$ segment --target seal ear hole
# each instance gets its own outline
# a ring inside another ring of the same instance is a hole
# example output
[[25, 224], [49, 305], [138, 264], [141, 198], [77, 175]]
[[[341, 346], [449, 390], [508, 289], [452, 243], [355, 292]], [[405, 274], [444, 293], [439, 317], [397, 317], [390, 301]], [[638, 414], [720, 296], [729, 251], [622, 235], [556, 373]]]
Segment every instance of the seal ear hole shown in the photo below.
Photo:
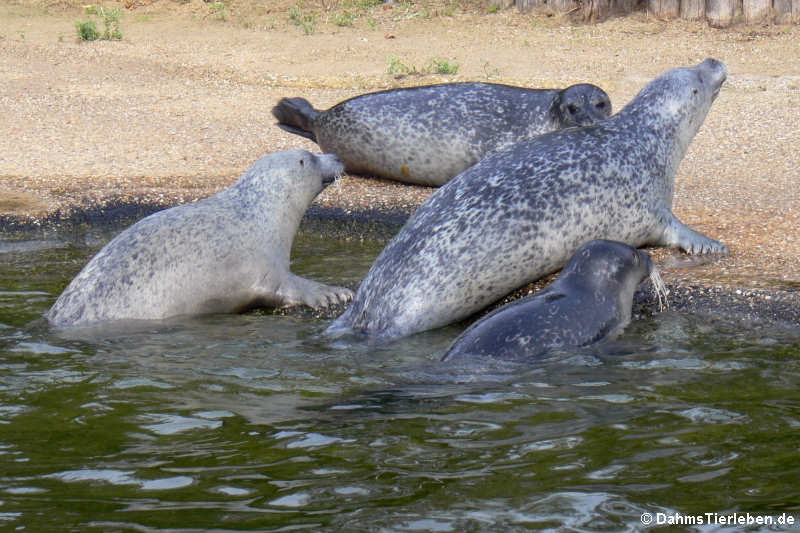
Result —
[[693, 94], [696, 94], [700, 91], [697, 88], [693, 88]]
[[303, 167], [305, 162], [304, 161], [302, 158], [299, 162], [301, 167]]

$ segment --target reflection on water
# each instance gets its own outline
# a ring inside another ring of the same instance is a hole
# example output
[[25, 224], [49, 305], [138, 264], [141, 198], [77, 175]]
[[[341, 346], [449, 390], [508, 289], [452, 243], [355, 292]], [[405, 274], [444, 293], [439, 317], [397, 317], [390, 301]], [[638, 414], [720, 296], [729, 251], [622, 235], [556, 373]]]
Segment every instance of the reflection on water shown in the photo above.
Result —
[[[669, 312], [636, 320], [621, 339], [599, 350], [556, 357], [533, 368], [520, 368], [471, 382], [446, 376], [437, 359], [459, 330], [455, 327], [420, 335], [380, 349], [324, 341], [320, 336], [328, 320], [263, 314], [182, 318], [108, 336], [67, 336], [51, 331], [39, 318], [95, 249], [40, 243], [0, 249], [0, 529], [27, 531], [279, 531], [525, 531], [529, 530], [612, 531], [643, 529], [642, 514], [745, 513], [800, 516], [798, 437], [800, 426], [800, 333]], [[306, 238], [297, 243], [293, 271], [323, 282], [356, 284], [381, 247]]]

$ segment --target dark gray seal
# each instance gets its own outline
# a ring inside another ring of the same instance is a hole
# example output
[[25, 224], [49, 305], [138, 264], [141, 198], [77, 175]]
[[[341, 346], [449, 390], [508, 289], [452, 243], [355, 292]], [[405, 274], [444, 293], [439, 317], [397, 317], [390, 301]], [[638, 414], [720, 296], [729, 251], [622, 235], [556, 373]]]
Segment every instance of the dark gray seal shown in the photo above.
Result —
[[436, 191], [418, 210], [381, 253], [360, 286], [351, 306], [327, 330], [332, 334], [355, 332], [383, 338], [396, 338], [452, 323], [473, 314], [521, 285], [561, 268], [582, 243], [595, 239], [615, 240], [637, 247], [647, 244], [678, 247], [690, 253], [726, 253], [728, 247], [685, 226], [671, 212], [675, 172], [692, 138], [697, 133], [727, 74], [725, 65], [710, 58], [696, 67], [672, 69], [653, 80], [620, 112], [596, 125], [562, 130], [523, 141], [506, 150], [490, 155]]
[[616, 336], [630, 323], [634, 292], [639, 284], [650, 275], [653, 267], [649, 254], [614, 241], [595, 240], [582, 245], [573, 255], [556, 281], [538, 294], [507, 304], [471, 325], [449, 347], [442, 360], [448, 362], [467, 361], [489, 357], [506, 361], [531, 362], [553, 350], [582, 347]]
[[362, 95], [342, 102], [325, 111], [315, 109], [303, 98], [284, 98], [272, 109], [280, 128], [316, 141], [323, 151], [338, 154], [348, 172], [370, 175], [423, 185], [440, 186], [490, 153], [507, 147], [523, 139], [567, 127], [593, 124], [611, 115], [611, 103], [607, 94], [600, 88], [589, 84], [574, 85], [565, 89], [530, 89], [497, 84], [465, 82], [389, 90]]
[[284, 306], [304, 304], [314, 307], [346, 302], [353, 294], [348, 289], [324, 285], [292, 274], [289, 270], [290, 249], [301, 219], [314, 198], [344, 170], [335, 154], [316, 155], [297, 150], [271, 154], [260, 159], [231, 187], [213, 196], [195, 203], [174, 207], [148, 216], [119, 234], [97, 253], [65, 289], [45, 316], [52, 324], [60, 327], [85, 326], [114, 320], [161, 319], [178, 315], [235, 312], [255, 306]]

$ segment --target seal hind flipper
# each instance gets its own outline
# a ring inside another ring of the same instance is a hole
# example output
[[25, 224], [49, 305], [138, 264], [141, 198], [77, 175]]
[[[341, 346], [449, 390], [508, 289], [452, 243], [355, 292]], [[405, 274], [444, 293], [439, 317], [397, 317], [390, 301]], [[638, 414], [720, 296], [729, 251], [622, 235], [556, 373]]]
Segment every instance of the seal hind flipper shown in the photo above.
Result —
[[660, 239], [655, 244], [671, 247], [677, 247], [689, 254], [705, 254], [709, 253], [722, 254], [729, 254], [729, 248], [724, 244], [700, 233], [690, 228], [677, 219], [674, 214], [669, 213], [667, 217], [667, 222]]
[[317, 137], [313, 130], [313, 123], [320, 112], [313, 107], [305, 98], [294, 97], [296, 98], [282, 98], [272, 110], [273, 115], [278, 121], [278, 127], [288, 132], [305, 137], [317, 143]]

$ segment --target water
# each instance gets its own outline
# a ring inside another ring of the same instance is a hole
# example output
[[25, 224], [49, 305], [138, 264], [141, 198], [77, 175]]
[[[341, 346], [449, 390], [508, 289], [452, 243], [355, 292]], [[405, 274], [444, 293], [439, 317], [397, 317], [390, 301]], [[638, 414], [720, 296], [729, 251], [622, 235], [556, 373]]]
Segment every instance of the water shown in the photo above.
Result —
[[[461, 328], [423, 334], [383, 349], [325, 343], [317, 337], [330, 321], [308, 317], [257, 314], [176, 319], [144, 331], [120, 332], [106, 339], [56, 336], [38, 318], [104, 239], [85, 247], [52, 240], [0, 247], [0, 530], [17, 531], [618, 531], [643, 529], [643, 513], [655, 519], [711, 513], [800, 518], [800, 333], [671, 312], [637, 319], [620, 340], [598, 351], [569, 355], [515, 375], [463, 383], [445, 377], [435, 383], [435, 361]], [[295, 272], [321, 281], [355, 283], [362, 278], [381, 246], [305, 238], [296, 244]], [[723, 526], [701, 525], [676, 530], [715, 531]]]

